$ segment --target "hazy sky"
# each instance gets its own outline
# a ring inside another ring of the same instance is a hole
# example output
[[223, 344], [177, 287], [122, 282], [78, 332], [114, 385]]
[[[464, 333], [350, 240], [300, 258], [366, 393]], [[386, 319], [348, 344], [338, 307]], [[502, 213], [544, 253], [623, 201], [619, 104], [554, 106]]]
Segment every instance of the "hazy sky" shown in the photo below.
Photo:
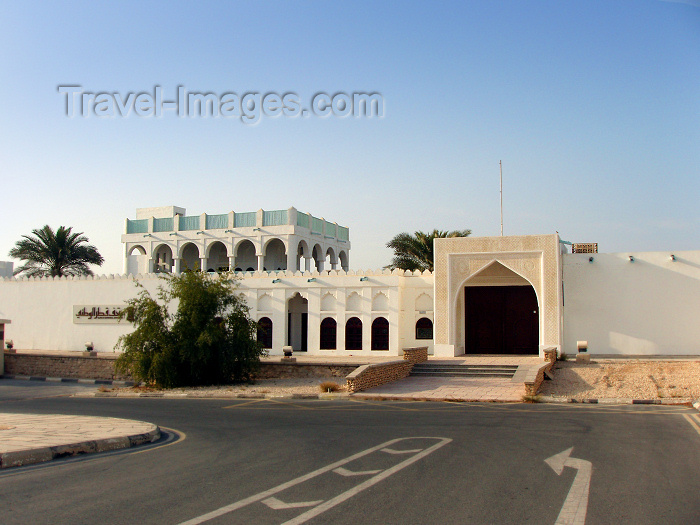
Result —
[[[178, 205], [191, 214], [295, 208], [351, 228], [351, 268], [379, 268], [391, 260], [384, 243], [401, 231], [471, 228], [478, 237], [499, 234], [499, 160], [503, 161], [505, 234], [559, 233], [565, 241], [598, 242], [602, 252], [700, 249], [700, 2], [644, 0], [477, 1], [449, 2], [135, 2], [5, 3], [0, 21], [0, 167], [2, 174], [0, 261], [22, 235], [44, 225], [69, 225], [85, 233], [107, 259], [99, 273], [122, 272], [124, 218], [135, 218], [136, 207]], [[85, 92], [140, 93], [161, 85], [165, 99], [173, 99], [178, 88], [211, 93], [296, 93], [305, 108], [316, 93], [378, 92], [384, 97], [383, 118], [263, 116], [254, 126], [232, 117], [187, 118], [168, 110], [161, 116], [68, 117], [59, 85], [80, 85]]]

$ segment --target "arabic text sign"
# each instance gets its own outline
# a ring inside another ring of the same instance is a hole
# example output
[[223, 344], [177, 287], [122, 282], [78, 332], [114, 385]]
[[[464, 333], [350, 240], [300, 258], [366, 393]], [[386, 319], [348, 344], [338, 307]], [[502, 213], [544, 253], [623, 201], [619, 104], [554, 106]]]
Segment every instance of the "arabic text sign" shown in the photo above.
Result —
[[115, 324], [119, 322], [119, 318], [123, 305], [73, 305], [73, 324]]

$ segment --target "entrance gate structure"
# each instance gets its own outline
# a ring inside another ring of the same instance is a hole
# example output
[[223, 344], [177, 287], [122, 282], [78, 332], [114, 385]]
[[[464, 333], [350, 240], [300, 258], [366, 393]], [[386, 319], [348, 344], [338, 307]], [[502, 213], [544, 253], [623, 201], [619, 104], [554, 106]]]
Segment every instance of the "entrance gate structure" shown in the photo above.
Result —
[[469, 353], [538, 354], [542, 357], [544, 347], [560, 347], [562, 338], [562, 247], [558, 235], [550, 235], [435, 239], [435, 270], [434, 277], [435, 295], [434, 352], [436, 356], [454, 356]]

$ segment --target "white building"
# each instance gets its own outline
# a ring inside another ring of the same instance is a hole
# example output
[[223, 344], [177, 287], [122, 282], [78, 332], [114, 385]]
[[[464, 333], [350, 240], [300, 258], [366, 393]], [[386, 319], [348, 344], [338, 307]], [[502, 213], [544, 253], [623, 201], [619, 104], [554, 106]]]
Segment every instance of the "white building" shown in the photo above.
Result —
[[400, 355], [404, 347], [427, 346], [436, 357], [466, 354], [541, 354], [549, 346], [574, 355], [577, 340], [587, 340], [592, 354], [657, 355], [700, 355], [700, 251], [602, 254], [591, 246], [574, 245], [576, 254], [556, 234], [525, 236], [436, 239], [434, 273], [394, 271], [355, 272], [347, 269], [350, 245], [348, 229], [290, 208], [284, 211], [186, 217], [184, 208], [169, 207], [138, 210], [136, 221], [127, 220], [124, 236], [126, 275], [53, 279], [0, 279], [0, 317], [13, 321], [5, 330], [17, 349], [82, 350], [86, 341], [93, 341], [96, 351], [111, 352], [119, 335], [130, 332], [130, 325], [113, 320], [114, 310], [136, 295], [135, 279], [153, 293], [161, 282], [156, 272], [199, 268], [240, 270], [240, 290], [245, 296], [253, 317], [264, 329], [259, 336], [272, 355], [281, 355], [286, 344], [312, 355]]
[[126, 219], [122, 241], [125, 246], [124, 273], [131, 274], [162, 272], [180, 272], [187, 269], [224, 270], [249, 272], [286, 270], [319, 271], [326, 269], [349, 269], [349, 228], [298, 211], [293, 207], [286, 210], [248, 212], [211, 215], [206, 214], [187, 216], [184, 208], [168, 206], [137, 209], [136, 220]]

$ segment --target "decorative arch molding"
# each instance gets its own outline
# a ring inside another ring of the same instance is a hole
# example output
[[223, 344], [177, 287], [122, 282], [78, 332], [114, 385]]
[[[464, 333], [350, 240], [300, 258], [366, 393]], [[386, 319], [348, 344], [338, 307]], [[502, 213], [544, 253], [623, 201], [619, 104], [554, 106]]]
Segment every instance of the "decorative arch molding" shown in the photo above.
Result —
[[230, 246], [226, 243], [220, 240], [214, 240], [208, 243], [207, 243], [205, 248], [206, 258], [210, 257], [213, 249], [219, 247], [217, 246], [222, 246], [227, 258], [229, 255], [229, 250]]
[[200, 242], [191, 241], [187, 241], [179, 246], [178, 253], [178, 258], [182, 258], [184, 252], [188, 246], [192, 246], [197, 249], [198, 255], [200, 258], [203, 251], [203, 247]]
[[347, 295], [346, 302], [346, 310], [349, 311], [358, 312], [362, 310], [362, 296], [358, 292], [354, 291]]
[[427, 293], [423, 292], [416, 298], [415, 303], [415, 310], [420, 312], [424, 312], [433, 311], [433, 298]]
[[239, 239], [235, 243], [233, 247], [233, 252], [232, 250], [233, 255], [237, 257], [239, 253], [240, 248], [249, 244], [253, 247], [254, 254], [257, 254], [258, 245], [250, 239], [243, 238]]
[[264, 293], [258, 297], [257, 302], [257, 310], [261, 312], [269, 312], [273, 310], [273, 299], [271, 295], [267, 293]]
[[267, 251], [270, 244], [276, 242], [274, 241], [278, 241], [281, 242], [284, 247], [284, 250], [286, 254], [288, 251], [288, 241], [282, 238], [276, 237], [270, 237], [272, 238], [268, 239], [263, 243], [262, 248], [262, 254], [263, 254], [267, 255]]
[[297, 296], [308, 301], [309, 297], [308, 291], [290, 290], [286, 290], [285, 297], [285, 301], [289, 301]]
[[329, 292], [322, 296], [320, 309], [325, 312], [334, 311], [337, 309], [337, 301], [336, 297], [333, 293]]
[[[146, 249], [141, 245], [140, 244], [136, 244], [136, 245], [131, 246], [128, 251], [128, 256], [137, 255], [146, 255], [147, 253]], [[140, 253], [136, 254], [134, 253], [134, 250], [136, 250]]]
[[388, 292], [384, 291], [378, 291], [374, 296], [372, 300], [372, 311], [380, 311], [384, 312], [389, 310], [389, 303]]

